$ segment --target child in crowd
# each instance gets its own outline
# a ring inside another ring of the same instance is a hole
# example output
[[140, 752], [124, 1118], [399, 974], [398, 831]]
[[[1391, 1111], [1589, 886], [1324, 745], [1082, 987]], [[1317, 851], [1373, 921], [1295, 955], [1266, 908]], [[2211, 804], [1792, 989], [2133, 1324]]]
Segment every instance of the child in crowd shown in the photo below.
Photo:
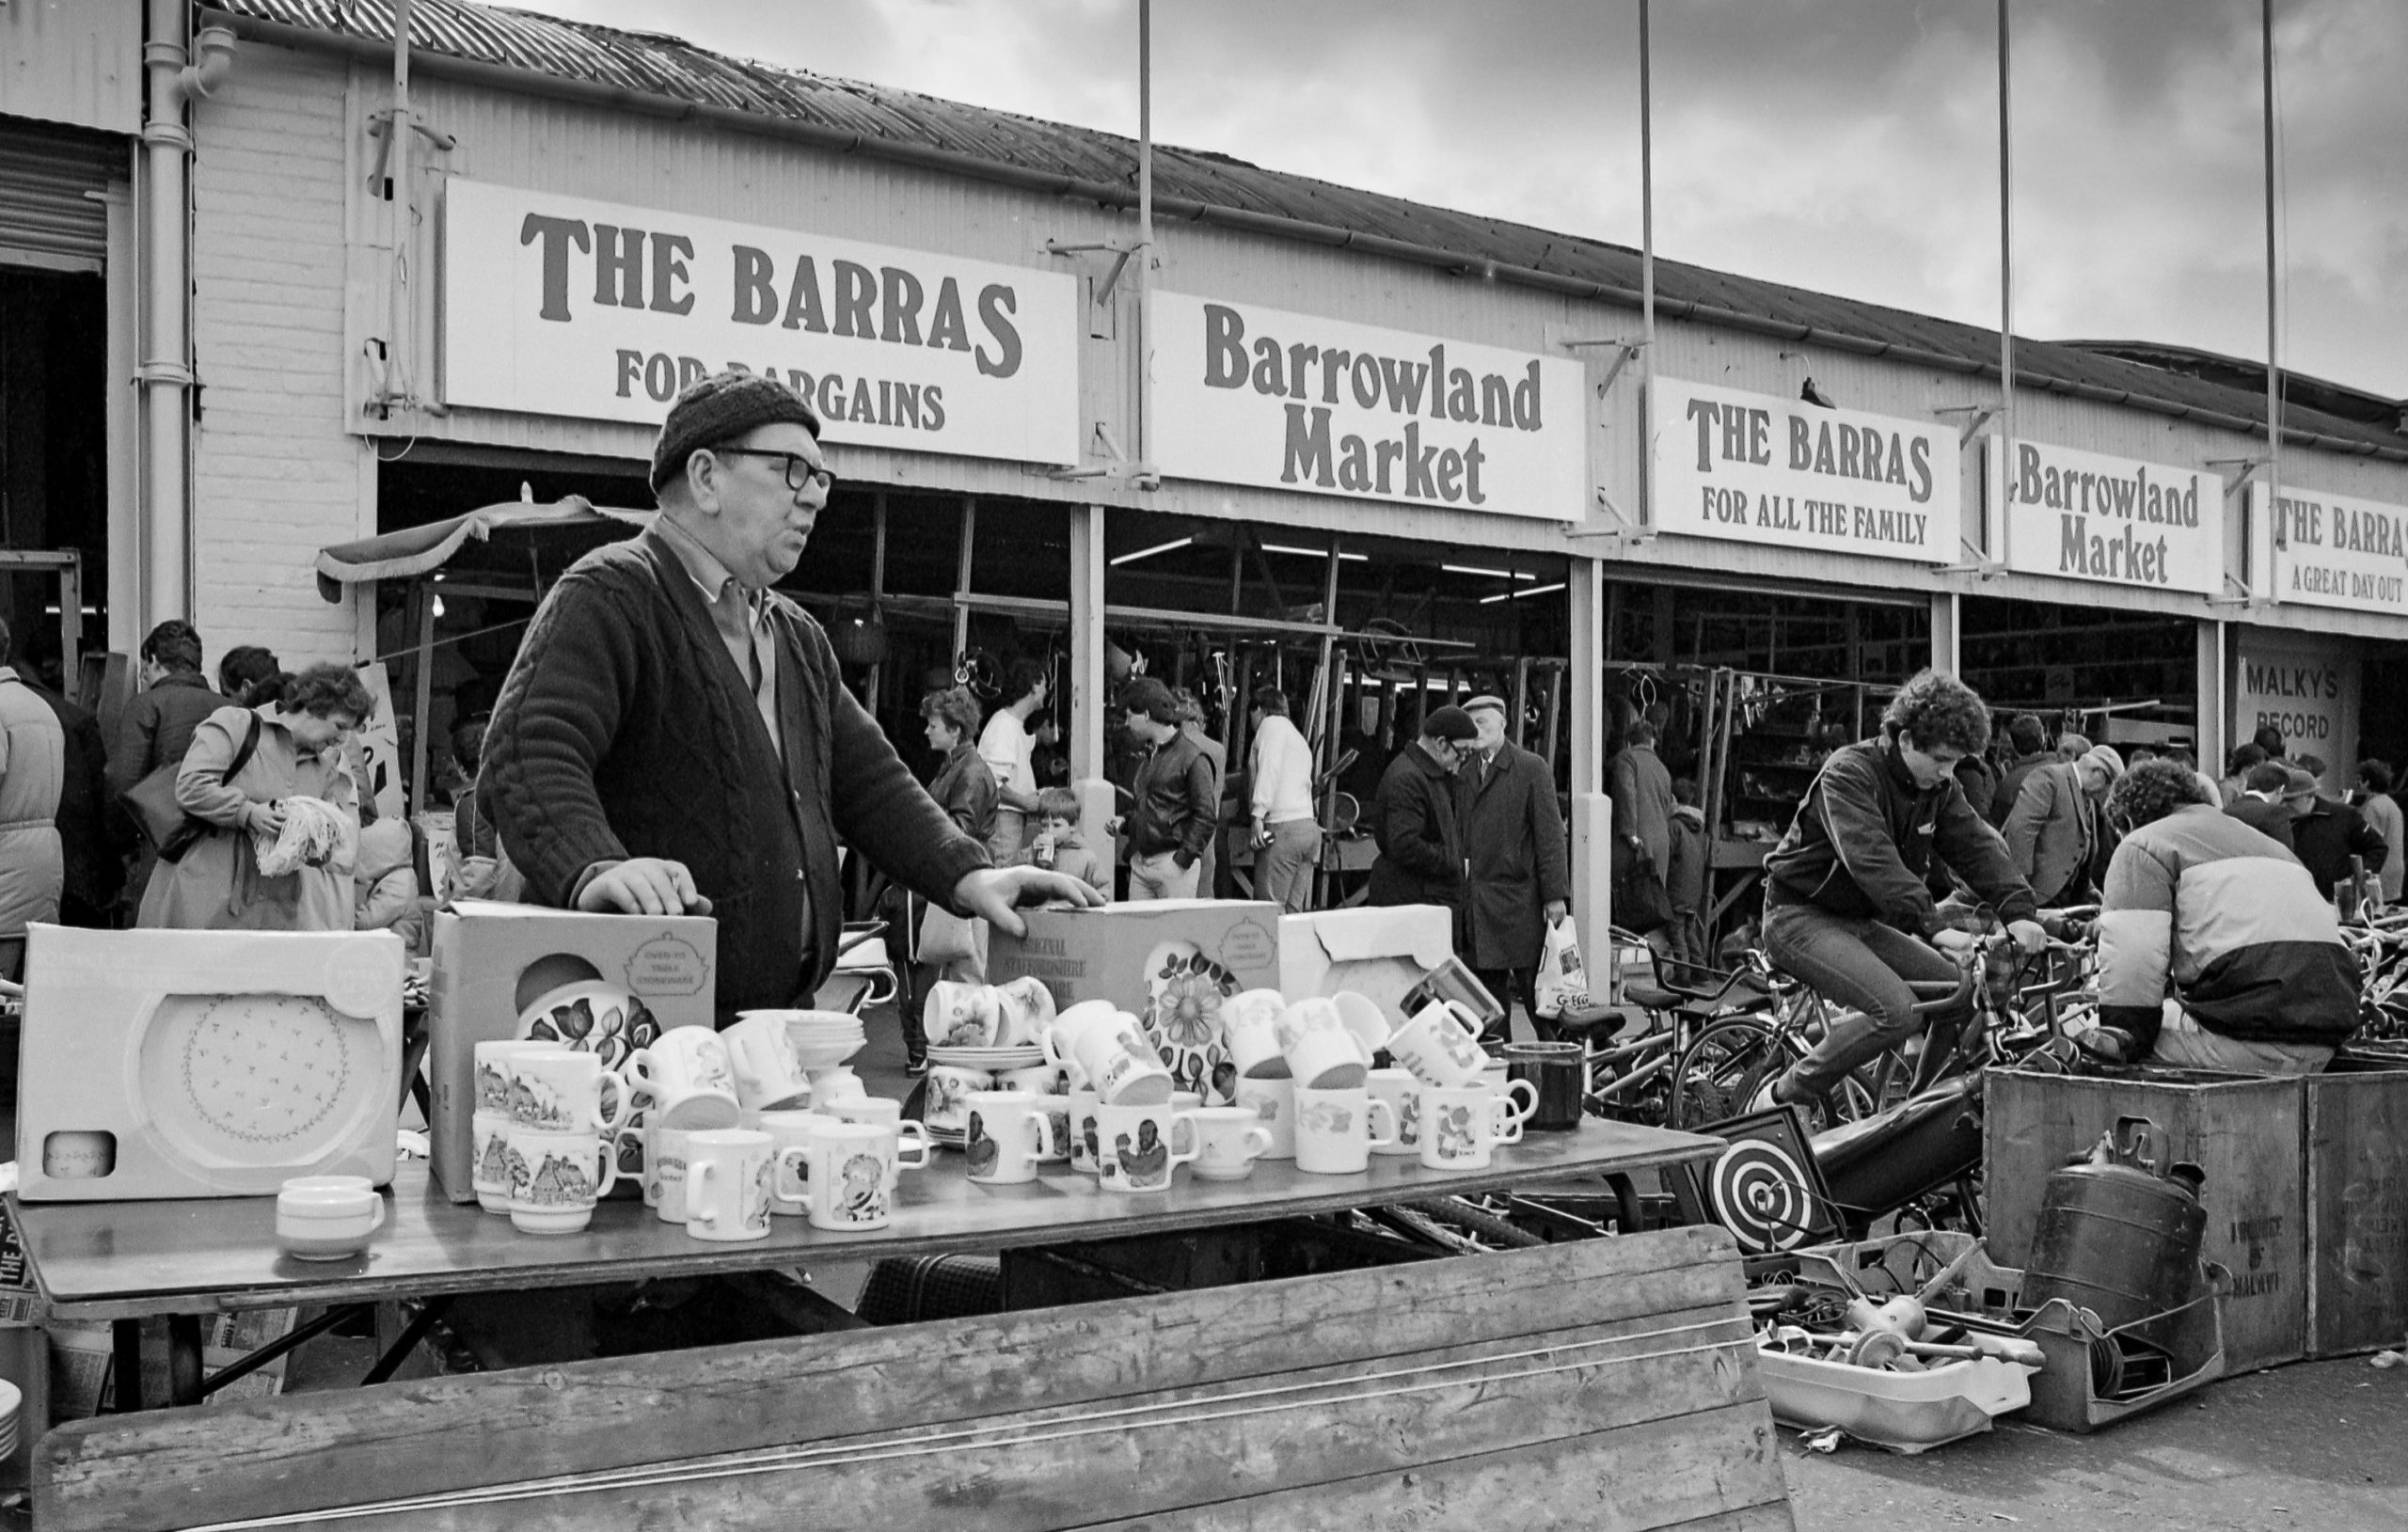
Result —
[[1049, 868], [1080, 878], [1109, 896], [1112, 888], [1113, 863], [1085, 846], [1078, 830], [1080, 806], [1077, 794], [1068, 787], [1046, 787], [1038, 793], [1039, 832], [1015, 860], [1017, 864]]
[[1665, 876], [1666, 892], [1673, 912], [1671, 920], [1646, 938], [1662, 955], [1685, 962], [1703, 964], [1708, 961], [1702, 911], [1706, 900], [1708, 845], [1698, 787], [1693, 778], [1676, 778], [1671, 785], [1675, 807], [1670, 822], [1671, 851]]

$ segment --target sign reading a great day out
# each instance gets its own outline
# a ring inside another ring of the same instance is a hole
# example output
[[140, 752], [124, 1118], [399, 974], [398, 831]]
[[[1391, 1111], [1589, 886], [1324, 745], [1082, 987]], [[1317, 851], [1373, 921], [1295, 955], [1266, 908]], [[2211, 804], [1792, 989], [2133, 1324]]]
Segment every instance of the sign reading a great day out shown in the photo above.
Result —
[[723, 368], [774, 373], [814, 401], [830, 442], [1059, 465], [1079, 459], [1075, 283], [1069, 275], [452, 179], [447, 185], [442, 233], [443, 392], [449, 405], [657, 424], [682, 386]]
[[1164, 474], [1183, 478], [1568, 521], [1586, 514], [1586, 454], [1581, 363], [1167, 292], [1151, 294], [1154, 392], [1152, 462]]
[[1937, 563], [1959, 560], [1960, 488], [1956, 431], [1940, 424], [1810, 405], [1800, 401], [1660, 377], [1654, 383], [1653, 457], [1656, 524], [1660, 532]]
[[2284, 489], [2269, 514], [2265, 486], [2254, 482], [2249, 487], [2253, 590], [2276, 601], [2408, 616], [2408, 509], [2317, 491]]
[[2114, 457], [2018, 438], [2002, 485], [1999, 437], [1985, 441], [1990, 504], [2004, 506], [2005, 563], [2015, 571], [2143, 588], [2176, 590], [2213, 595], [2223, 589], [2222, 478], [2198, 470]]

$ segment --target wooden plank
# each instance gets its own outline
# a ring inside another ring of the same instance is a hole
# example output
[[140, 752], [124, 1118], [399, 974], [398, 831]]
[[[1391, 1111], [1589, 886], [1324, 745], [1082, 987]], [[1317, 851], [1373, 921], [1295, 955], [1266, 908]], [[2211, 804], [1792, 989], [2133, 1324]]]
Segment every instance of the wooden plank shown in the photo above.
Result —
[[494, 1481], [590, 1473], [689, 1457], [940, 1426], [1040, 1405], [1066, 1409], [1145, 1390], [1199, 1389], [1295, 1368], [1360, 1366], [1388, 1355], [1510, 1342], [1574, 1323], [1603, 1327], [1739, 1302], [1735, 1248], [1721, 1229], [1693, 1227], [1640, 1237], [1074, 1307], [485, 1375], [430, 1379], [383, 1388], [73, 1423], [43, 1440], [35, 1491], [43, 1526], [137, 1532], [199, 1521], [316, 1509], [377, 1485], [430, 1493]]
[[2318, 1074], [2307, 1078], [2306, 1219], [2308, 1297], [2308, 1355], [2326, 1356], [2399, 1345], [2408, 1331], [2408, 1070]]
[[1304, 1174], [1291, 1161], [1259, 1161], [1246, 1181], [1178, 1180], [1164, 1196], [1133, 1197], [1103, 1191], [1093, 1177], [1053, 1166], [1027, 1185], [982, 1186], [967, 1181], [957, 1157], [942, 1153], [929, 1172], [903, 1177], [892, 1225], [862, 1235], [814, 1229], [802, 1219], [777, 1217], [768, 1239], [740, 1244], [702, 1242], [631, 1200], [605, 1201], [583, 1234], [530, 1239], [471, 1204], [450, 1203], [419, 1161], [396, 1168], [389, 1219], [363, 1261], [319, 1271], [283, 1257], [273, 1240], [273, 1198], [84, 1204], [9, 1202], [52, 1316], [74, 1323], [156, 1314], [369, 1302], [435, 1294], [583, 1285], [803, 1266], [837, 1259], [993, 1251], [1017, 1245], [1173, 1232], [1566, 1179], [1709, 1158], [1722, 1147], [1716, 1139], [1590, 1118], [1576, 1133], [1537, 1134], [1498, 1151], [1486, 1171], [1432, 1171], [1411, 1157], [1373, 1156], [1366, 1172], [1346, 1177]]
[[[1749, 1404], [1564, 1437], [1534, 1445], [1339, 1480], [1287, 1493], [1228, 1500], [1162, 1514], [1089, 1524], [1079, 1532], [1346, 1532], [1484, 1527], [1524, 1532], [1651, 1532], [1671, 1527], [1704, 1532], [1795, 1528], [1778, 1459], [1777, 1435]], [[1756, 1505], [1731, 1506], [1735, 1486], [1765, 1495]]]

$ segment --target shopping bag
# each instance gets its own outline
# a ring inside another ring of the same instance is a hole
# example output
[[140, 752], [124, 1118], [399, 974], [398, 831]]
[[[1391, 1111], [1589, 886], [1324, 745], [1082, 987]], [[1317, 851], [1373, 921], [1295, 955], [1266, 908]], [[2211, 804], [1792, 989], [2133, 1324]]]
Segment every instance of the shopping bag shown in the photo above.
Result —
[[1675, 911], [1661, 874], [1644, 849], [1633, 845], [1625, 852], [1618, 845], [1614, 862], [1611, 917], [1615, 924], [1640, 935], [1650, 932], [1674, 919]]
[[919, 925], [914, 958], [917, 963], [933, 966], [966, 959], [983, 959], [975, 921], [958, 917], [935, 904], [926, 904]]
[[1534, 984], [1534, 1015], [1549, 1019], [1587, 1010], [1590, 1005], [1589, 985], [1574, 923], [1568, 917], [1546, 927]]

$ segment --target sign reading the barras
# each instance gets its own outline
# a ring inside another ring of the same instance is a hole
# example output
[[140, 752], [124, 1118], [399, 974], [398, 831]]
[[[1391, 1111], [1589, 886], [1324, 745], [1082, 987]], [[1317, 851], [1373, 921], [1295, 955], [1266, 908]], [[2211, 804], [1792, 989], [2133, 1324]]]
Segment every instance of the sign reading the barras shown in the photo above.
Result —
[[1795, 400], [1660, 377], [1655, 381], [1653, 455], [1656, 526], [1660, 532], [1937, 563], [1959, 560], [1960, 488], [1956, 431], [1945, 425], [1815, 406]]
[[443, 395], [450, 405], [657, 424], [682, 386], [726, 368], [774, 374], [811, 399], [824, 418], [826, 440], [945, 454], [1054, 464], [1077, 462], [1076, 285], [1068, 275], [456, 180], [446, 186], [442, 247]]
[[1152, 293], [1154, 407], [1151, 460], [1164, 474], [1182, 478], [1568, 521], [1586, 514], [1586, 454], [1581, 363], [1173, 292]]
[[2013, 441], [2011, 468], [2001, 490], [1996, 436], [1985, 440], [1992, 504], [2005, 507], [2005, 562], [2016, 571], [2124, 585], [2216, 594], [2221, 589], [2224, 562], [2221, 478], [2212, 473], [2103, 455], [2020, 438]]
[[2287, 489], [2275, 498], [2275, 513], [2268, 515], [2265, 486], [2256, 482], [2249, 486], [2254, 589], [2277, 601], [2408, 616], [2408, 509], [2316, 491]]

